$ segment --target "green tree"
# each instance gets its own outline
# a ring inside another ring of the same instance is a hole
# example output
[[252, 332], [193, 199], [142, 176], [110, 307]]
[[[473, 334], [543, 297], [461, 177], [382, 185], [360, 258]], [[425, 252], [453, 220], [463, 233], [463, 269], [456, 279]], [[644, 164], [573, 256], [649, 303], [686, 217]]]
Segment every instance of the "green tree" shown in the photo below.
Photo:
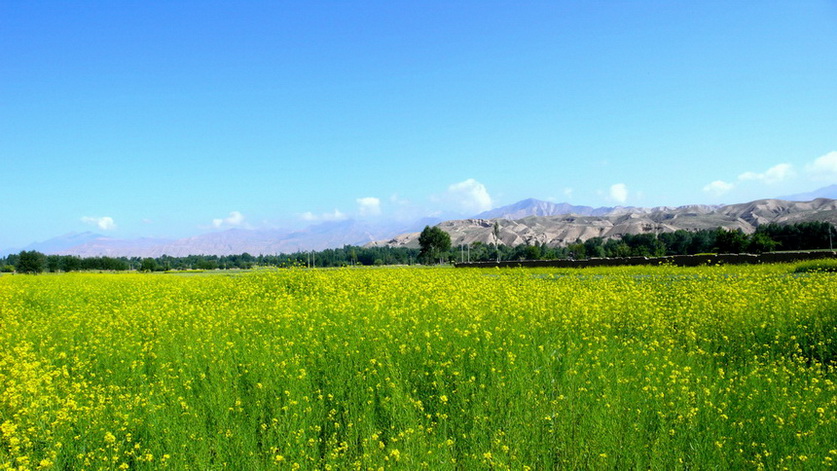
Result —
[[214, 259], [210, 259], [202, 258], [198, 260], [195, 266], [197, 269], [206, 270], [214, 270], [218, 268], [218, 262]]
[[495, 220], [493, 227], [493, 235], [494, 237], [495, 247], [497, 254], [497, 261], [499, 264], [500, 260], [500, 252], [499, 248], [500, 236], [500, 228], [499, 223]]
[[140, 271], [149, 272], [157, 270], [158, 266], [156, 260], [152, 258], [146, 258], [141, 261], [140, 267]]
[[775, 250], [777, 243], [764, 233], [757, 232], [750, 236], [747, 248], [750, 253], [758, 253], [769, 252]]
[[609, 239], [604, 245], [606, 256], [611, 257], [627, 257], [631, 255], [631, 247], [625, 242], [619, 239]]
[[593, 237], [584, 242], [585, 250], [587, 257], [605, 257], [606, 253], [603, 244], [603, 239], [599, 237]]
[[571, 259], [585, 259], [587, 255], [586, 252], [586, 248], [584, 244], [578, 239], [576, 242], [567, 246], [567, 250]]
[[744, 253], [749, 243], [749, 237], [740, 229], [729, 231], [719, 227], [716, 232], [715, 245], [718, 253], [732, 253], [730, 254]]
[[666, 247], [664, 243], [659, 240], [655, 234], [649, 233], [644, 233], [642, 234], [624, 234], [622, 237], [622, 241], [626, 243], [631, 249], [631, 255], [638, 256], [661, 256], [666, 254]]
[[666, 246], [666, 255], [687, 255], [689, 252], [689, 247], [692, 242], [693, 236], [691, 232], [682, 229], [674, 232], [666, 232], [659, 234], [658, 239]]
[[451, 240], [449, 234], [437, 227], [426, 226], [420, 235], [419, 240], [420, 249], [419, 257], [429, 263], [436, 260], [440, 263], [451, 246]]
[[702, 230], [692, 234], [692, 237], [688, 247], [687, 254], [695, 254], [712, 252], [715, 245], [715, 241], [717, 236], [717, 231], [707, 230]]
[[527, 260], [538, 260], [542, 258], [542, 253], [541, 246], [536, 243], [535, 245], [525, 245], [523, 251], [522, 255], [522, 259]]
[[61, 259], [62, 257], [58, 255], [50, 255], [46, 257], [46, 268], [48, 272], [54, 273], [60, 271]]
[[22, 251], [19, 255], [16, 266], [17, 273], [35, 274], [43, 272], [47, 265], [47, 257], [42, 253], [35, 251]]

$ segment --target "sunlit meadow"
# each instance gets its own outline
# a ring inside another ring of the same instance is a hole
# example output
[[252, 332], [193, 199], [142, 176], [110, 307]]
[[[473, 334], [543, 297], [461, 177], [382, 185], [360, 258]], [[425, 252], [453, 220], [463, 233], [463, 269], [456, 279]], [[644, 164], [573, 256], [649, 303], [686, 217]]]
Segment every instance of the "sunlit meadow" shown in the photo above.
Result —
[[832, 273], [794, 273], [792, 264], [748, 267], [640, 267], [573, 270], [363, 269], [258, 271], [239, 274], [73, 274], [0, 277], [0, 469], [534, 469], [822, 469], [837, 461], [837, 277]]

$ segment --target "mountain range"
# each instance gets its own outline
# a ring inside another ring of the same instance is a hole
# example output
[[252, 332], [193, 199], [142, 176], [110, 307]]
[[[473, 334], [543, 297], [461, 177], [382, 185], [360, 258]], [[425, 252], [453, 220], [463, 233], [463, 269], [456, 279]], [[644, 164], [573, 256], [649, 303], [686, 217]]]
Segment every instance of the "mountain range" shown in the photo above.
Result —
[[84, 257], [104, 256], [157, 257], [164, 255], [179, 257], [190, 255], [230, 255], [248, 253], [252, 255], [286, 253], [340, 247], [347, 245], [361, 245], [397, 234], [419, 230], [426, 225], [435, 225], [442, 220], [434, 218], [426, 218], [408, 223], [374, 223], [356, 220], [329, 221], [293, 231], [272, 229], [258, 230], [234, 228], [175, 240], [147, 238], [133, 239], [118, 239], [90, 232], [68, 234], [27, 246], [22, 250], [36, 250], [46, 254], [74, 255]]
[[[807, 202], [767, 199], [740, 204], [712, 206], [704, 205], [691, 205], [676, 207], [632, 208], [619, 207], [611, 208], [583, 209], [577, 213], [556, 214], [552, 211], [561, 211], [562, 205], [550, 206], [550, 203], [536, 200], [527, 200], [532, 213], [537, 215], [524, 216], [527, 206], [521, 202], [489, 212], [493, 219], [479, 218], [445, 221], [437, 225], [450, 234], [453, 246], [478, 242], [492, 245], [495, 241], [493, 231], [494, 223], [498, 223], [500, 244], [513, 245], [543, 243], [553, 246], [559, 246], [596, 237], [606, 239], [617, 238], [625, 234], [634, 234], [672, 232], [680, 229], [693, 231], [721, 227], [731, 230], [740, 229], [750, 234], [760, 225], [770, 223], [791, 223], [821, 221], [837, 223], [837, 200], [820, 198]], [[373, 246], [408, 247], [418, 247], [419, 232], [412, 232], [369, 244]]]
[[820, 188], [811, 192], [789, 195], [777, 197], [777, 199], [792, 201], [810, 201], [819, 198], [837, 199], [837, 183], [826, 187]]
[[615, 210], [616, 208], [603, 207], [597, 208], [586, 206], [577, 206], [566, 203], [555, 203], [529, 198], [513, 204], [489, 210], [476, 215], [474, 219], [493, 219], [500, 218], [516, 220], [531, 216], [538, 216], [542, 217], [566, 214], [571, 214], [589, 216], [603, 216]]
[[494, 220], [500, 225], [500, 239], [503, 244], [545, 243], [549, 245], [562, 245], [594, 237], [613, 238], [625, 234], [723, 228], [752, 232], [759, 224], [816, 221], [837, 222], [837, 184], [813, 192], [731, 205], [695, 205], [647, 208], [629, 207], [591, 207], [529, 199], [480, 213], [471, 218], [445, 221], [429, 218], [408, 222], [373, 222], [349, 219], [316, 224], [300, 230], [261, 229], [257, 230], [235, 228], [179, 239], [118, 239], [90, 232], [72, 233], [27, 246], [22, 250], [35, 250], [48, 254], [76, 255], [84, 257], [101, 256], [158, 257], [164, 255], [177, 256], [196, 255], [273, 254], [341, 247], [347, 245], [418, 247], [418, 231], [428, 225], [437, 225], [450, 234], [454, 245], [475, 242], [494, 243], [493, 228]]

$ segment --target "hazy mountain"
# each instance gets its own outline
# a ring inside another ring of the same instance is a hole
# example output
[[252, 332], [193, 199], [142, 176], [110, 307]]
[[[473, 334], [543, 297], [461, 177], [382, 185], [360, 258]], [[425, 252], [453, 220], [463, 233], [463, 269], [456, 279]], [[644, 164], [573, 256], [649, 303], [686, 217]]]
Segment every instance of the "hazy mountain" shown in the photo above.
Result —
[[551, 216], [567, 214], [586, 215], [604, 215], [616, 209], [605, 207], [595, 208], [587, 206], [576, 206], [565, 203], [555, 203], [529, 198], [513, 204], [489, 210], [476, 215], [473, 219], [494, 219], [498, 218], [511, 219], [521, 219], [528, 216]]
[[170, 243], [172, 241], [165, 239], [148, 238], [130, 239], [130, 240], [105, 237], [98, 237], [94, 239], [71, 247], [56, 250], [44, 251], [46, 254], [75, 255], [83, 257], [108, 256], [110, 257], [129, 256], [139, 256], [141, 257], [152, 256], [156, 247]]
[[[557, 246], [598, 237], [606, 239], [617, 238], [625, 234], [660, 233], [682, 229], [691, 231], [721, 227], [732, 230], [737, 228], [751, 234], [758, 225], [769, 223], [790, 223], [814, 221], [828, 221], [837, 224], [837, 201], [832, 199], [818, 199], [807, 202], [798, 202], [770, 199], [740, 204], [720, 206], [691, 205], [678, 207], [636, 208], [613, 208], [607, 215], [591, 216], [572, 214], [541, 216], [529, 216], [518, 219], [490, 219], [475, 218], [442, 222], [438, 226], [451, 235], [453, 245], [479, 242], [493, 245], [494, 239], [492, 231], [495, 220], [499, 223], [501, 244], [512, 245], [542, 243]], [[407, 233], [371, 244], [378, 246], [399, 246], [418, 247], [418, 232]]]
[[368, 222], [349, 219], [341, 221], [325, 222], [299, 230], [265, 230], [231, 229], [174, 240], [146, 239], [116, 239], [99, 236], [80, 241], [74, 245], [56, 245], [54, 249], [41, 251], [50, 254], [75, 255], [84, 257], [101, 256], [156, 257], [166, 255], [178, 257], [190, 255], [229, 255], [247, 253], [252, 255], [285, 253], [341, 247], [345, 245], [362, 245], [400, 233], [418, 231], [426, 225], [435, 225], [441, 221], [437, 219], [424, 219], [410, 223], [396, 222]]
[[826, 187], [820, 188], [811, 192], [791, 195], [779, 197], [778, 199], [792, 201], [810, 201], [819, 198], [837, 199], [837, 183]]
[[19, 250], [13, 252], [18, 252], [21, 250], [29, 251], [34, 250], [44, 253], [53, 253], [75, 246], [93, 241], [105, 237], [103, 235], [91, 232], [85, 232], [81, 233], [71, 232], [45, 241], [33, 243]]

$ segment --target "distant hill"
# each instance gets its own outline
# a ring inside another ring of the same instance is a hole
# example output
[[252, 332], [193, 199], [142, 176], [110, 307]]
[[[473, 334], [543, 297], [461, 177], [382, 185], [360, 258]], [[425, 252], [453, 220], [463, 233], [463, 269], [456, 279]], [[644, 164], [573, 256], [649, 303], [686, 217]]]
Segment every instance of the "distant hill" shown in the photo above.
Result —
[[826, 187], [820, 188], [811, 192], [791, 195], [779, 197], [778, 199], [792, 201], [810, 201], [819, 198], [837, 199], [837, 183]]
[[576, 206], [565, 203], [555, 203], [529, 198], [513, 204], [489, 210], [476, 215], [473, 219], [494, 219], [498, 218], [511, 219], [521, 219], [528, 216], [551, 216], [567, 214], [571, 214], [591, 216], [607, 214], [615, 209], [607, 207], [595, 208], [587, 206]]
[[[646, 208], [617, 206], [613, 207], [602, 207], [578, 206], [565, 203], [555, 203], [529, 198], [513, 204], [493, 209], [476, 215], [472, 219], [505, 219], [516, 220], [531, 216], [543, 217], [567, 215], [586, 216], [608, 216], [638, 213], [647, 213], [669, 209], [673, 210], [679, 208], [669, 207]], [[711, 211], [719, 206], [706, 205], [689, 205], [681, 208], [689, 208], [695, 211]]]
[[84, 232], [80, 233], [72, 232], [45, 241], [33, 243], [20, 250], [32, 251], [33, 250], [45, 253], [54, 253], [72, 247], [94, 241], [98, 239], [105, 238], [103, 235], [91, 232]]
[[155, 247], [163, 246], [173, 241], [166, 239], [147, 238], [133, 239], [127, 240], [101, 236], [80, 244], [65, 248], [42, 251], [47, 254], [74, 255], [85, 257], [106, 256], [110, 257], [131, 256], [145, 257], [154, 252]]
[[[724, 206], [691, 205], [678, 207], [636, 208], [612, 208], [608, 213], [598, 216], [571, 214], [540, 216], [528, 216], [517, 219], [504, 218], [494, 219], [499, 223], [501, 243], [512, 246], [523, 244], [545, 243], [554, 246], [559, 246], [596, 237], [607, 239], [620, 237], [625, 234], [634, 234], [672, 232], [681, 229], [693, 231], [721, 227], [732, 230], [739, 229], [751, 234], [760, 224], [773, 223], [791, 223], [815, 221], [825, 221], [837, 223], [837, 200], [822, 198], [807, 202], [797, 202], [771, 199]], [[478, 218], [440, 222], [439, 227], [450, 234], [453, 245], [477, 242], [494, 244], [492, 231], [494, 220]], [[418, 232], [402, 234], [388, 240], [376, 241], [373, 246], [418, 247]]]
[[420, 230], [425, 226], [438, 224], [440, 219], [424, 219], [408, 223], [371, 223], [350, 219], [342, 221], [325, 222], [294, 231], [282, 230], [263, 230], [231, 229], [174, 240], [148, 239], [115, 239], [97, 235], [78, 239], [78, 243], [72, 245], [69, 241], [43, 246], [42, 252], [49, 254], [74, 255], [85, 257], [101, 256], [156, 257], [164, 255], [179, 257], [190, 255], [230, 255], [248, 253], [252, 255], [273, 254], [341, 247], [345, 245], [361, 245], [400, 233]]

